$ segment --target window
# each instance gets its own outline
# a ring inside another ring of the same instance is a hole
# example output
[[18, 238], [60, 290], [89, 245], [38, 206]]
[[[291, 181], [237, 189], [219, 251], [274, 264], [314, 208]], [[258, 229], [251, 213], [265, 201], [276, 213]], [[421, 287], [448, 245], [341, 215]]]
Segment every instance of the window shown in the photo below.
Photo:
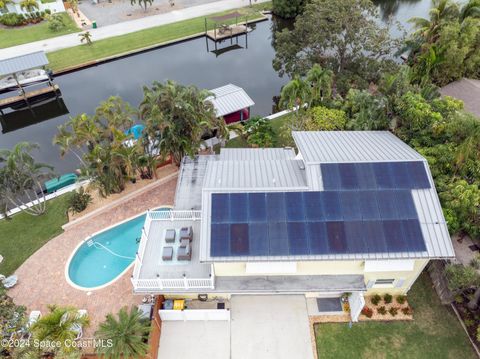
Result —
[[393, 284], [395, 280], [396, 279], [378, 279], [375, 281], [375, 285], [393, 285]]

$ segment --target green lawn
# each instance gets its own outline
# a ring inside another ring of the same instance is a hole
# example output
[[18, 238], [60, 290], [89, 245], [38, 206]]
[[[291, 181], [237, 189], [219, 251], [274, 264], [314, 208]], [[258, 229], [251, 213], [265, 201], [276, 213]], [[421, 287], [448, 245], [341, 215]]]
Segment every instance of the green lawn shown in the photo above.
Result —
[[[291, 114], [288, 114], [281, 117], [271, 120], [271, 124], [274, 132], [275, 132], [275, 142], [274, 147], [282, 147], [290, 145], [286, 140], [282, 133], [284, 129], [284, 126], [289, 118], [290, 118]], [[239, 136], [227, 142], [225, 148], [245, 148], [249, 146], [245, 138]], [[219, 147], [218, 150], [219, 152]]]
[[[96, 41], [91, 45], [82, 45], [49, 53], [50, 68], [57, 71], [75, 66], [93, 61], [102, 59], [140, 49], [149, 47], [196, 34], [204, 32], [204, 16], [195, 18], [132, 33], [102, 40]], [[252, 8], [242, 8], [235, 10], [243, 14], [249, 14], [249, 19], [252, 20], [260, 17], [259, 11], [270, 7], [270, 3], [263, 3], [252, 6]], [[236, 11], [231, 9], [231, 11], [215, 14], [210, 16], [215, 16]]]
[[81, 31], [76, 26], [74, 22], [66, 12], [60, 13], [66, 26], [63, 30], [56, 32], [51, 31], [48, 27], [48, 21], [43, 21], [38, 24], [20, 27], [0, 28], [0, 48], [4, 48], [41, 40], [49, 38]]
[[61, 226], [67, 222], [66, 212], [70, 195], [66, 194], [47, 202], [47, 213], [41, 216], [34, 216], [24, 213], [20, 213], [12, 217], [12, 220], [0, 220], [0, 254], [5, 258], [0, 265], [0, 273], [6, 275], [10, 275], [30, 256], [52, 238], [63, 232]]
[[336, 358], [380, 358], [439, 359], [476, 358], [465, 333], [453, 312], [447, 307], [441, 304], [433, 288], [429, 276], [424, 272], [419, 278], [409, 293], [409, 301], [414, 309], [414, 322], [367, 322], [355, 323], [351, 329], [345, 324], [318, 324], [315, 328], [318, 354], [321, 359]]

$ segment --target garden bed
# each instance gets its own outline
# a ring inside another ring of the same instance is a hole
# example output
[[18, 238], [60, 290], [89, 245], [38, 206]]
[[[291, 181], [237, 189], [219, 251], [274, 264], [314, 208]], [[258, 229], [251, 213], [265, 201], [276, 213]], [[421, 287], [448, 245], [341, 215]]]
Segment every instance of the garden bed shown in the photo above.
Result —
[[377, 302], [375, 296], [365, 297], [365, 306], [359, 319], [361, 321], [372, 321], [413, 320], [413, 310], [409, 304], [405, 296], [394, 296], [391, 298], [391, 302], [385, 301], [385, 295], [381, 295], [381, 299]]

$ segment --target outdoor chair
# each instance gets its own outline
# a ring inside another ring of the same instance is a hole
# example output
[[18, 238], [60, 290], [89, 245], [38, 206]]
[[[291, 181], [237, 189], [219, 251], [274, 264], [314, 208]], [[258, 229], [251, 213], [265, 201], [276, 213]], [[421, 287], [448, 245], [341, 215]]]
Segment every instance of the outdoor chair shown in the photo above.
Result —
[[182, 239], [188, 239], [191, 243], [193, 236], [193, 230], [191, 226], [187, 226], [189, 227], [182, 227], [180, 231], [180, 241], [184, 240]]
[[180, 244], [179, 248], [180, 246], [180, 248], [184, 247], [183, 248], [188, 246], [190, 244], [190, 240], [185, 238], [183, 239], [181, 239]]
[[31, 327], [34, 324], [39, 320], [41, 316], [41, 312], [37, 310], [33, 310], [35, 311], [31, 311], [31, 312], [29, 315], [27, 326], [27, 327]]
[[177, 256], [177, 260], [191, 260], [191, 245], [189, 244], [185, 247], [179, 247], [178, 250]]
[[163, 247], [162, 254], [162, 260], [167, 261], [171, 261], [173, 258], [173, 247], [169, 246], [165, 246], [167, 247]]
[[3, 276], [5, 275], [0, 275], [0, 280], [2, 283], [4, 287], [8, 289], [13, 287], [17, 284], [18, 280], [18, 276], [16, 275], [12, 275], [8, 277]]
[[167, 243], [171, 243], [175, 242], [175, 240], [176, 234], [174, 229], [167, 229], [165, 235], [165, 242]]

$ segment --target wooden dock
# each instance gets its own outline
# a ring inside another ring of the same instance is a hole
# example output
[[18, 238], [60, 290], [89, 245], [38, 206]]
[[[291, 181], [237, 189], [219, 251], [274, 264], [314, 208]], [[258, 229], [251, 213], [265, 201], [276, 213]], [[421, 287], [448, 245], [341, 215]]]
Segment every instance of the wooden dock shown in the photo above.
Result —
[[8, 98], [0, 99], [0, 109], [8, 108], [18, 103], [24, 102], [24, 101], [28, 103], [28, 100], [40, 96], [47, 94], [51, 92], [56, 92], [59, 90], [59, 86], [56, 84], [50, 86], [29, 92], [25, 92], [25, 94], [20, 95], [16, 95]]
[[206, 34], [211, 40], [215, 41], [219, 41], [231, 38], [239, 35], [246, 34], [248, 31], [248, 26], [245, 24], [240, 24], [236, 25], [230, 25], [225, 28], [216, 28], [212, 30], [207, 31]]

